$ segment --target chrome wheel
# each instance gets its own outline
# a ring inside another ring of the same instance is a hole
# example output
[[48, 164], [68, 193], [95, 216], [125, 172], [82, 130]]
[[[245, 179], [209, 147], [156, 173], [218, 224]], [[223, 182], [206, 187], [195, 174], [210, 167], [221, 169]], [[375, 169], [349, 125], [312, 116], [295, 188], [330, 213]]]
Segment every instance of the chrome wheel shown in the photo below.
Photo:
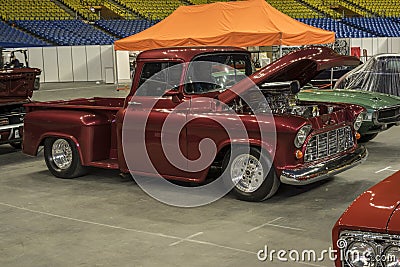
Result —
[[51, 152], [52, 161], [59, 169], [64, 170], [68, 169], [71, 166], [73, 157], [72, 153], [72, 149], [70, 145], [67, 140], [63, 139], [58, 139], [53, 143], [52, 147]]
[[262, 164], [257, 158], [252, 155], [248, 154], [240, 154], [232, 161], [231, 168], [230, 172], [232, 180], [236, 187], [240, 190], [247, 193], [251, 193], [257, 190], [263, 183], [265, 178], [264, 174], [264, 170]]

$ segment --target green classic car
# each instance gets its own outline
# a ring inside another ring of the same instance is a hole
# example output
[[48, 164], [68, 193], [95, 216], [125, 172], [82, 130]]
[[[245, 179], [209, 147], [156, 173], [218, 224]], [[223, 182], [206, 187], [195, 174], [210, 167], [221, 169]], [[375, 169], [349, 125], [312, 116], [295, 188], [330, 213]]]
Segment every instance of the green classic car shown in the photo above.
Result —
[[314, 87], [311, 85], [306, 85], [298, 95], [299, 100], [310, 101], [337, 102], [355, 104], [364, 107], [367, 111], [361, 127], [359, 130], [361, 137], [359, 141], [362, 142], [366, 142], [376, 137], [378, 133], [387, 129], [395, 125], [400, 125], [400, 97], [392, 95], [360, 90], [338, 89], [322, 89]]

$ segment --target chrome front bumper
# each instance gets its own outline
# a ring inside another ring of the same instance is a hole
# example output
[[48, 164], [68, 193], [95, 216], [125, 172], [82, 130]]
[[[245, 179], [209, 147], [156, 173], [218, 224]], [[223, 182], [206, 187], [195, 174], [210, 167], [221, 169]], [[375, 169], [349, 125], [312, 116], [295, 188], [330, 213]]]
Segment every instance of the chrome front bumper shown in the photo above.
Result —
[[368, 153], [367, 149], [363, 146], [359, 145], [355, 151], [350, 154], [346, 154], [340, 157], [324, 162], [314, 165], [299, 169], [283, 170], [280, 177], [281, 182], [286, 184], [297, 185], [304, 185], [312, 183], [317, 181], [322, 180], [344, 171], [356, 165], [361, 163], [367, 159]]

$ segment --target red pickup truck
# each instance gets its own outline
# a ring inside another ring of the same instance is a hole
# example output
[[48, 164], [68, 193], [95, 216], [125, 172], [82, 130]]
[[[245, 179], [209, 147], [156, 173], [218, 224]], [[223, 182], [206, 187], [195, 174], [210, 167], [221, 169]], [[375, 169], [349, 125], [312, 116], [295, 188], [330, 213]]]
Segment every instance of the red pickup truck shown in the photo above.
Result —
[[[260, 201], [270, 197], [275, 193], [280, 183], [300, 185], [311, 183], [343, 171], [363, 161], [367, 156], [366, 148], [357, 144], [357, 131], [362, 121], [364, 109], [356, 105], [310, 102], [301, 102], [295, 97], [300, 88], [324, 69], [340, 65], [358, 65], [359, 61], [352, 57], [339, 55], [329, 48], [313, 47], [293, 52], [254, 73], [249, 52], [243, 49], [231, 47], [184, 47], [149, 50], [142, 52], [137, 58], [137, 63], [130, 94], [125, 98], [95, 98], [35, 103], [27, 104], [23, 152], [29, 155], [36, 155], [39, 147], [44, 146], [45, 161], [51, 173], [57, 177], [73, 178], [84, 174], [87, 166], [117, 169], [121, 172], [203, 184], [207, 182], [207, 175], [212, 166], [219, 167], [229, 179], [234, 192], [241, 200]], [[238, 129], [238, 125], [243, 125], [248, 137], [233, 137], [228, 134]], [[177, 162], [171, 162], [171, 152], [181, 156]], [[212, 155], [201, 164], [196, 161], [205, 155]], [[174, 127], [164, 130], [163, 125], [167, 122]], [[212, 83], [200, 76], [212, 77]], [[211, 140], [215, 146], [207, 146]]]
[[29, 103], [33, 92], [36, 76], [40, 75], [41, 71], [35, 68], [16, 68], [12, 69], [0, 69], [0, 144], [8, 143], [16, 148], [21, 148], [23, 124], [25, 112], [24, 104]]

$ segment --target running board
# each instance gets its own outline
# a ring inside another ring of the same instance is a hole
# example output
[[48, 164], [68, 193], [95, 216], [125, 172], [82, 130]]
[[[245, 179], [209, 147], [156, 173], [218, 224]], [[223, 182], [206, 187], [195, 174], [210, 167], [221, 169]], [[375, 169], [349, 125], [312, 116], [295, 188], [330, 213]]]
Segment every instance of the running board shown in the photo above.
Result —
[[109, 169], [119, 169], [118, 159], [108, 159], [107, 160], [103, 160], [91, 162], [87, 165], [94, 167]]

